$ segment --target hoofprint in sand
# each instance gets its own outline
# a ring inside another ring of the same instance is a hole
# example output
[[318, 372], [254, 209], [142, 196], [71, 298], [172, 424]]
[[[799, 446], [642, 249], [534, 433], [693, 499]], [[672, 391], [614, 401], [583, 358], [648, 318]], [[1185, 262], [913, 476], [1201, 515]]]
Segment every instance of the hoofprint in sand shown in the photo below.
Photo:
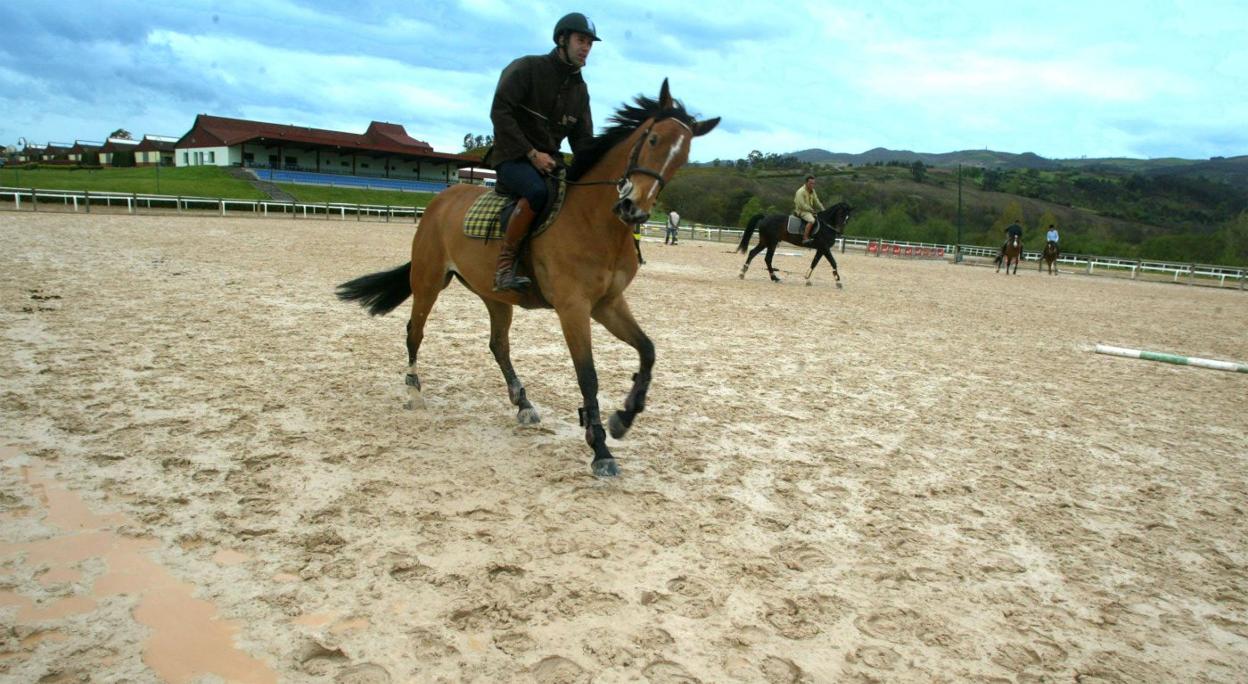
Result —
[[[378, 320], [332, 298], [337, 282], [406, 261], [412, 227], [395, 223], [0, 213], [0, 443], [8, 445], [0, 471], [0, 677], [18, 681], [146, 681], [213, 676], [240, 681], [773, 681], [1243, 681], [1248, 678], [1248, 537], [1242, 531], [1248, 487], [1245, 375], [1123, 361], [1090, 352], [1096, 342], [1215, 358], [1248, 359], [1248, 298], [1241, 292], [1078, 277], [993, 277], [991, 270], [839, 254], [844, 291], [816, 272], [814, 288], [800, 286], [809, 255], [776, 257], [787, 283], [735, 277], [744, 258], [723, 243], [644, 244], [647, 260], [628, 297], [659, 353], [649, 404], [626, 440], [612, 443], [624, 474], [614, 482], [593, 480], [575, 411], [580, 393], [553, 313], [517, 311], [512, 337], [513, 360], [544, 422], [520, 429], [489, 350], [486, 308], [454, 282], [435, 306], [420, 357], [427, 409], [404, 411], [404, 308]], [[620, 407], [637, 363], [634, 351], [595, 328], [603, 411]], [[179, 661], [179, 638], [215, 657]], [[186, 619], [221, 628], [174, 631]]]

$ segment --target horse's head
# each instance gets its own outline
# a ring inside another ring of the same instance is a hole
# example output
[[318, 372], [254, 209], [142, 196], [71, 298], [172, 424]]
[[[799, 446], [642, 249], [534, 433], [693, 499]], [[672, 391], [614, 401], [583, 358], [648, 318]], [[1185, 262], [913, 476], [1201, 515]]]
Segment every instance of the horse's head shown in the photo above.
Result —
[[719, 124], [719, 117], [704, 121], [695, 121], [678, 101], [674, 100], [668, 87], [668, 80], [664, 79], [657, 101], [638, 96], [638, 107], [624, 107], [612, 119], [623, 125], [641, 115], [646, 117], [636, 125], [636, 131], [628, 139], [631, 149], [625, 169], [617, 184], [619, 199], [611, 209], [620, 220], [633, 227], [649, 220], [650, 211], [664, 186], [689, 159], [689, 146], [695, 137], [708, 134]]
[[847, 203], [843, 202], [839, 202], [826, 210], [818, 213], [817, 217], [822, 223], [833, 230], [837, 238], [841, 237], [852, 212], [852, 207]]

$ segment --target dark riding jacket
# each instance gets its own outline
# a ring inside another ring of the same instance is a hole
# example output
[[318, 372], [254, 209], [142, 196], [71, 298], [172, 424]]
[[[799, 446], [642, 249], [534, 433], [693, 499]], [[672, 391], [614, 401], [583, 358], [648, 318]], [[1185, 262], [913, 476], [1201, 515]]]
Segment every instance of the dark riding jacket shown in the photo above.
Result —
[[558, 157], [561, 143], [567, 137], [575, 154], [594, 138], [588, 91], [579, 69], [561, 59], [556, 49], [545, 55], [533, 55], [519, 58], [510, 63], [501, 74], [491, 109], [491, 119], [494, 125], [494, 144], [484, 161], [493, 168], [503, 162], [522, 159], [533, 149]]

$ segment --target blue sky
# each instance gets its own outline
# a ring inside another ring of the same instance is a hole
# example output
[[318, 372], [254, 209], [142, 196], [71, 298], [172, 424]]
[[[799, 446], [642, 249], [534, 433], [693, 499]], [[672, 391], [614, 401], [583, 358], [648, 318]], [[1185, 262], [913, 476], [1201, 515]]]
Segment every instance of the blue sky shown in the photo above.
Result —
[[692, 112], [724, 118], [718, 129], [694, 143], [693, 160], [744, 158], [751, 150], [781, 153], [816, 147], [838, 152], [861, 152], [876, 146], [933, 153], [981, 148], [1062, 158], [1117, 156], [1202, 158], [1248, 154], [1248, 1], [927, 2], [585, 2], [570, 4], [513, 0], [406, 2], [314, 0], [58, 0], [0, 0], [0, 143], [99, 140], [118, 127], [136, 134], [181, 136], [199, 113], [360, 132], [373, 120], [399, 123], [440, 151], [459, 151], [465, 133], [490, 133], [488, 110], [499, 72], [513, 57], [549, 51], [551, 27], [566, 11], [584, 11], [602, 35], [585, 68], [598, 127], [618, 104], [641, 92], [655, 95], [664, 76]]

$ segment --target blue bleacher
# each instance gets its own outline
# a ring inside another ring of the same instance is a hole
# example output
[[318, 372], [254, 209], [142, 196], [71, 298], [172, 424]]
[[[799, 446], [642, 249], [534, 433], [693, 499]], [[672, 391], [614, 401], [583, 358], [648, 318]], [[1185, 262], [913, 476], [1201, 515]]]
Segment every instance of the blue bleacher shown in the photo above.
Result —
[[247, 169], [260, 180], [283, 183], [322, 185], [411, 192], [440, 192], [449, 186], [445, 183], [411, 180], [297, 171], [257, 168]]

